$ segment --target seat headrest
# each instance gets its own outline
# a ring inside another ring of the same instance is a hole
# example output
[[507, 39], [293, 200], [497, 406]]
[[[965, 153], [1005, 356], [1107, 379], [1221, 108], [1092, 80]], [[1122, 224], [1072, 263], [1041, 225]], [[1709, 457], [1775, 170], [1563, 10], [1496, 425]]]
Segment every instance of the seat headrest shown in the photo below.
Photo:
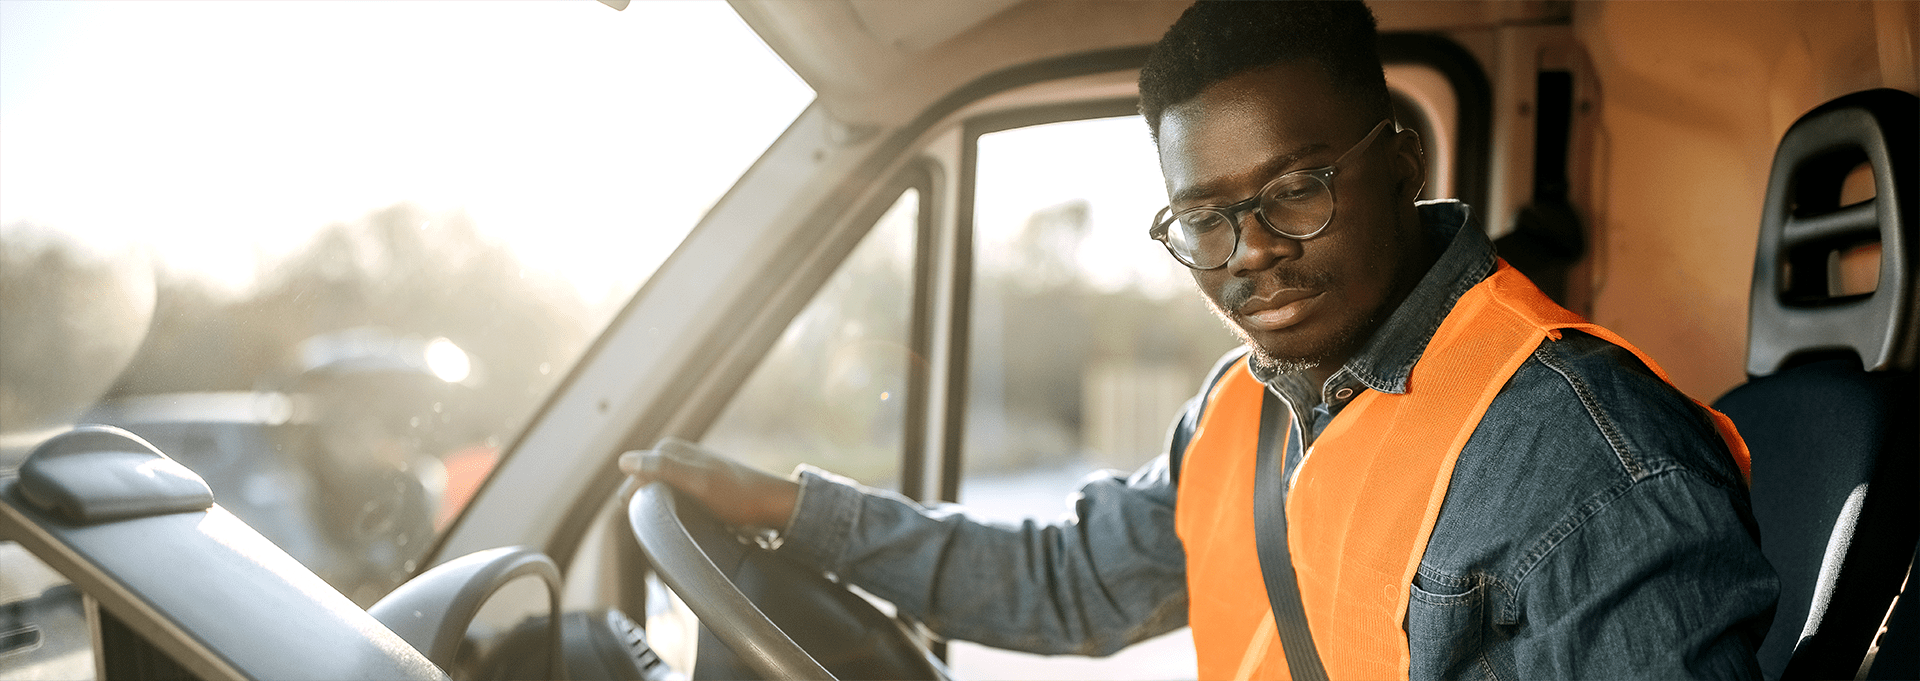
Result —
[[[1779, 145], [1771, 171], [1763, 209], [1751, 296], [1747, 372], [1754, 377], [1773, 373], [1802, 353], [1852, 350], [1867, 370], [1912, 370], [1915, 364], [1917, 299], [1915, 291], [1916, 225], [1916, 154], [1920, 152], [1920, 98], [1900, 90], [1878, 89], [1847, 94], [1807, 113], [1789, 128]], [[1834, 289], [1836, 252], [1877, 241], [1881, 246], [1876, 289], [1869, 294], [1837, 295]], [[1849, 171], [1864, 163], [1871, 169], [1875, 195], [1871, 200], [1840, 206], [1842, 185]]]

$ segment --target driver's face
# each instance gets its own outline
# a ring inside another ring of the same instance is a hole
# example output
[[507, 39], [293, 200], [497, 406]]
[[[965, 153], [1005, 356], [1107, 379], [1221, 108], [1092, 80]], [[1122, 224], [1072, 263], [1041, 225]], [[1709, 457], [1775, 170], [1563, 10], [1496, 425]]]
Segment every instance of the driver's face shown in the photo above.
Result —
[[[1304, 241], [1281, 237], [1263, 227], [1251, 213], [1241, 215], [1241, 245], [1224, 268], [1191, 272], [1210, 306], [1262, 360], [1292, 371], [1314, 368], [1327, 374], [1344, 362], [1403, 299], [1425, 270], [1427, 247], [1410, 202], [1424, 179], [1416, 136], [1387, 132], [1340, 168], [1332, 184], [1337, 205], [1331, 223], [1321, 235]], [[1159, 132], [1159, 158], [1173, 209], [1229, 204], [1247, 198], [1280, 173], [1327, 166], [1366, 135], [1379, 120], [1336, 96], [1330, 80], [1318, 66], [1307, 63], [1285, 63], [1243, 73], [1211, 86], [1194, 98], [1166, 109]]]

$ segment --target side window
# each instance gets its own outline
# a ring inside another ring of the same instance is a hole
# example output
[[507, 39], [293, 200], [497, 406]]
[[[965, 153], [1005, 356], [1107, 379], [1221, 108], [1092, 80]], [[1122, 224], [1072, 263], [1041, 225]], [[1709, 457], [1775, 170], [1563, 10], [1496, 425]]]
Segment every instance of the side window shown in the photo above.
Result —
[[1458, 152], [1455, 134], [1460, 126], [1459, 104], [1445, 75], [1433, 67], [1422, 64], [1396, 63], [1385, 66], [1394, 116], [1400, 127], [1413, 129], [1420, 135], [1427, 163], [1427, 181], [1418, 198], [1422, 200], [1441, 198], [1460, 198], [1453, 173]]
[[1047, 474], [1060, 478], [1043, 501], [1057, 508], [1011, 509], [1014, 515], [1057, 510], [1062, 493], [1083, 473], [1096, 468], [1133, 469], [1160, 453], [1166, 429], [1181, 404], [1196, 391], [1208, 367], [1235, 343], [1194, 291], [1189, 273], [1145, 234], [1152, 217], [1165, 203], [1165, 192], [1144, 123], [1136, 115], [1038, 125], [982, 134], [978, 139], [968, 419], [960, 501], [991, 513], [997, 480]]
[[920, 213], [920, 191], [909, 188], [895, 201], [790, 325], [703, 438], [704, 444], [769, 471], [784, 472], [804, 461], [878, 487], [897, 488], [905, 435], [915, 244]]
[[18, 544], [10, 541], [0, 541], [0, 679], [79, 679], [96, 677], [94, 643], [82, 594], [75, 586]]
[[[1012, 520], [1028, 516], [1050, 519], [1064, 513], [1066, 496], [1089, 471], [1106, 468], [1133, 470], [1162, 452], [1166, 430], [1183, 402], [1196, 391], [1212, 363], [1236, 343], [1195, 294], [1189, 273], [1145, 234], [1166, 195], [1144, 122], [1137, 115], [1038, 125], [987, 133], [978, 137], [967, 420], [959, 501], [983, 516]], [[1024, 655], [957, 642], [950, 645], [950, 662], [965, 678], [1178, 678], [1193, 673], [1191, 637], [1182, 630], [1102, 659]]]
[[1483, 226], [1498, 222], [1498, 212], [1489, 200], [1489, 164], [1492, 130], [1492, 87], [1473, 54], [1452, 40], [1432, 34], [1392, 33], [1382, 34], [1380, 47], [1394, 115], [1402, 126], [1419, 132], [1428, 165], [1428, 178], [1419, 199], [1457, 198], [1473, 206]]

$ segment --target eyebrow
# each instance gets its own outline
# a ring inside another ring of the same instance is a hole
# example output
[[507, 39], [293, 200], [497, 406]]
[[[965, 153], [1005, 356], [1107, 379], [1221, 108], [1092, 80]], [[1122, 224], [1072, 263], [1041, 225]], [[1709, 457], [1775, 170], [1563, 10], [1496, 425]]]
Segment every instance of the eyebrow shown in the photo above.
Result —
[[[1255, 171], [1265, 178], [1262, 185], [1281, 175], [1281, 171], [1297, 164], [1304, 158], [1330, 149], [1332, 145], [1322, 142], [1305, 144], [1289, 152], [1278, 155], [1261, 164]], [[1170, 197], [1170, 205], [1178, 205], [1218, 193], [1218, 185], [1224, 183], [1216, 181], [1194, 185], [1182, 190]]]

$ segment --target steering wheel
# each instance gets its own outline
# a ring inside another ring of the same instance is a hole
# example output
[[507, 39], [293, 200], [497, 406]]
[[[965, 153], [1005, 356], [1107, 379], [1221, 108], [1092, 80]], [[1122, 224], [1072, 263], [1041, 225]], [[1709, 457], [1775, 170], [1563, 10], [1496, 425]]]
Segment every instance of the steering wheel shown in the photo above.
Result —
[[548, 677], [556, 679], [566, 678], [561, 645], [560, 572], [553, 560], [532, 548], [515, 546], [484, 550], [443, 563], [411, 579], [368, 608], [367, 612], [416, 648], [443, 670], [452, 670], [467, 631], [483, 605], [500, 588], [520, 577], [538, 577], [547, 588], [549, 616], [546, 638]]
[[[683, 503], [672, 488], [658, 481], [638, 489], [627, 506], [632, 530], [661, 580], [678, 594], [709, 632], [746, 666], [741, 669], [726, 656], [713, 654], [718, 646], [702, 646], [696, 671], [701, 677], [724, 678], [753, 673], [767, 679], [945, 679], [944, 668], [894, 620], [857, 595], [819, 573], [742, 541], [695, 503]], [[756, 594], [750, 601], [742, 587]]]

